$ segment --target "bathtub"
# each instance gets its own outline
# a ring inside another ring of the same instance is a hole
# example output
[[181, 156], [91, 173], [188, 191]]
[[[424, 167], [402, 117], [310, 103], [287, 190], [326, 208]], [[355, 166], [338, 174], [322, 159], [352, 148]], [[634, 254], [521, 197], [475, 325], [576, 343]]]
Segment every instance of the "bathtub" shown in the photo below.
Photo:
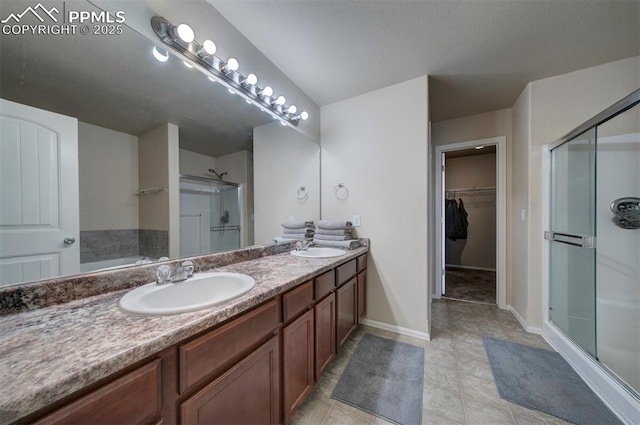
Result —
[[126, 267], [130, 266], [135, 265], [137, 261], [141, 260], [149, 257], [137, 256], [132, 256], [130, 257], [125, 257], [107, 260], [98, 261], [85, 263], [80, 263], [80, 273], [102, 271]]

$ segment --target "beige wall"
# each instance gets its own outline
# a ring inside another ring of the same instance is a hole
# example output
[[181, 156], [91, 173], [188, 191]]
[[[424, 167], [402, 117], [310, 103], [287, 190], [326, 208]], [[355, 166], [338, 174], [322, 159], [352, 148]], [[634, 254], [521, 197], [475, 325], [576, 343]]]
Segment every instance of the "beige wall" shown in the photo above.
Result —
[[528, 213], [529, 170], [528, 155], [530, 132], [529, 120], [531, 93], [528, 85], [513, 106], [513, 121], [512, 168], [519, 171], [512, 174], [511, 187], [509, 193], [512, 209], [509, 215], [512, 223], [509, 241], [511, 241], [511, 260], [508, 267], [507, 303], [516, 309], [521, 315], [525, 314], [528, 304], [528, 229]]
[[[458, 194], [455, 199], [462, 198], [468, 217], [468, 236], [466, 240], [446, 240], [445, 245], [447, 264], [475, 267], [495, 270], [496, 266], [496, 192], [468, 194]], [[483, 187], [496, 187], [496, 153], [453, 158], [447, 159], [445, 165], [445, 189], [450, 190], [458, 188]]]
[[169, 257], [177, 257], [179, 253], [179, 144], [178, 127], [172, 124], [165, 124], [139, 136], [138, 144], [139, 171], [138, 176], [140, 188], [148, 188], [160, 186], [164, 186], [167, 190], [154, 194], [140, 195], [139, 208], [139, 219], [140, 229], [151, 230], [165, 230], [169, 232]]
[[[318, 220], [320, 216], [320, 146], [293, 130], [274, 123], [254, 128], [254, 150], [253, 154], [254, 172], [254, 180], [255, 244], [272, 243], [274, 237], [282, 235], [281, 223], [293, 215], [296, 220]], [[297, 200], [296, 192], [300, 186], [306, 186], [309, 195], [307, 200]]]
[[97, 230], [138, 229], [138, 197], [135, 193], [138, 189], [138, 137], [78, 121], [79, 190], [80, 206], [80, 231]]
[[[514, 282], [518, 287], [513, 290], [519, 293], [527, 293], [527, 308], [517, 307], [518, 312], [527, 322], [529, 326], [542, 327], [542, 265], [543, 241], [542, 180], [542, 146], [553, 142], [593, 116], [640, 87], [640, 56], [598, 66], [529, 83], [529, 108], [528, 119], [519, 120], [513, 131], [526, 139], [518, 143], [527, 143], [528, 181], [528, 240], [518, 242], [527, 246], [528, 262], [527, 279]], [[526, 97], [520, 97], [523, 103], [527, 101]], [[523, 247], [519, 245], [518, 250], [523, 251]]]
[[431, 133], [432, 146], [436, 146], [500, 136], [506, 136], [507, 145], [511, 145], [512, 113], [510, 108], [501, 110], [432, 123], [432, 135]]
[[183, 149], [179, 149], [179, 165], [180, 173], [194, 176], [210, 178], [214, 176], [207, 171], [211, 168], [216, 169], [216, 165], [215, 158], [210, 156], [201, 154]]
[[[361, 214], [362, 226], [356, 229], [359, 236], [371, 238], [368, 268], [368, 319], [422, 333], [428, 333], [428, 240], [427, 217], [428, 151], [428, 88], [425, 76], [322, 107], [321, 134], [322, 160], [321, 164], [322, 196], [322, 219], [349, 219], [355, 214]], [[342, 200], [336, 199], [333, 189], [337, 183], [344, 183], [349, 191], [349, 198]]]

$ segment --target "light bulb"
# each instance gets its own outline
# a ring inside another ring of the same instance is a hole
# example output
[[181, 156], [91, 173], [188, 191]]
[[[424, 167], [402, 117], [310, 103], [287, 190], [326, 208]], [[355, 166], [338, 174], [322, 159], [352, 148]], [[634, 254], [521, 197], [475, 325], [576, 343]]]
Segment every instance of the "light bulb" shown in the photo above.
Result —
[[273, 95], [273, 90], [270, 86], [266, 86], [260, 93], [261, 95], [265, 97], [269, 97]]
[[216, 79], [215, 79], [212, 77], [208, 77], [209, 80], [215, 83], [217, 82]]
[[309, 114], [305, 111], [304, 111], [300, 114], [300, 118], [303, 120], [307, 120], [309, 116]]
[[183, 41], [187, 43], [190, 43], [194, 41], [195, 37], [195, 36], [194, 32], [191, 27], [186, 24], [181, 24], [176, 27], [176, 32], [179, 38]]
[[202, 45], [201, 48], [200, 56], [208, 56], [213, 55], [216, 51], [217, 50], [216, 46], [214, 42], [210, 40], [205, 40]]
[[161, 52], [155, 45], [152, 50], [153, 55], [157, 61], [162, 62], [167, 62], [169, 58], [169, 56], [168, 52], [164, 51]]
[[476, 146], [475, 149], [478, 150], [482, 149], [485, 147], [483, 146]]
[[292, 115], [296, 113], [297, 111], [297, 107], [295, 105], [291, 105], [287, 110], [287, 113]]
[[286, 126], [287, 125], [285, 121], [281, 120], [280, 119], [280, 123], [282, 126]]
[[232, 94], [236, 94], [236, 92], [232, 89], [228, 89], [228, 92]]
[[286, 98], [283, 96], [279, 96], [275, 101], [274, 103], [280, 106], [285, 104], [286, 102]]
[[234, 58], [230, 58], [224, 66], [225, 73], [226, 72], [231, 71], [235, 71], [239, 68], [239, 64], [237, 60]]
[[243, 83], [247, 84], [248, 85], [256, 85], [258, 80], [256, 75], [251, 73], [244, 79]]
[[193, 66], [185, 61], [183, 61], [183, 64], [188, 68], [193, 68]]

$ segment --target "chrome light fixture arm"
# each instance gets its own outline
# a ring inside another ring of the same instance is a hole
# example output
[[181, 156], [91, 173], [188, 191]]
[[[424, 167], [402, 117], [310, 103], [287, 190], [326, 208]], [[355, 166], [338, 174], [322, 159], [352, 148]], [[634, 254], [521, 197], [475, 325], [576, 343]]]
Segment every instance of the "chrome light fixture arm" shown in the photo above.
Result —
[[213, 54], [202, 55], [204, 46], [195, 41], [185, 42], [176, 35], [175, 26], [162, 17], [154, 16], [151, 20], [151, 26], [157, 36], [163, 43], [195, 64], [202, 70], [232, 90], [239, 94], [276, 118], [293, 126], [297, 126], [300, 120], [309, 117], [306, 112], [296, 115], [287, 111], [291, 108], [275, 104], [269, 96], [260, 96], [263, 90], [256, 85], [246, 83], [247, 77], [234, 70], [229, 69], [226, 62]]

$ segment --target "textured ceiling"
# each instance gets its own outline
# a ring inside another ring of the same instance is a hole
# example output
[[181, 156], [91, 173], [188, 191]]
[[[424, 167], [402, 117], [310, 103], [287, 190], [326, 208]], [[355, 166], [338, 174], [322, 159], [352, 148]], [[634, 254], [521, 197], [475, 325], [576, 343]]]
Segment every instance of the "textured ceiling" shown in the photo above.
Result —
[[299, 1], [289, 0], [209, 0], [219, 11], [320, 106], [325, 105], [426, 74], [430, 76], [430, 110], [432, 122], [511, 107], [527, 82], [633, 56], [640, 54], [640, 1], [529, 0], [525, 1], [487, 0], [465, 1], [440, 0], [422, 1], [388, 0], [384, 1], [332, 0]]

